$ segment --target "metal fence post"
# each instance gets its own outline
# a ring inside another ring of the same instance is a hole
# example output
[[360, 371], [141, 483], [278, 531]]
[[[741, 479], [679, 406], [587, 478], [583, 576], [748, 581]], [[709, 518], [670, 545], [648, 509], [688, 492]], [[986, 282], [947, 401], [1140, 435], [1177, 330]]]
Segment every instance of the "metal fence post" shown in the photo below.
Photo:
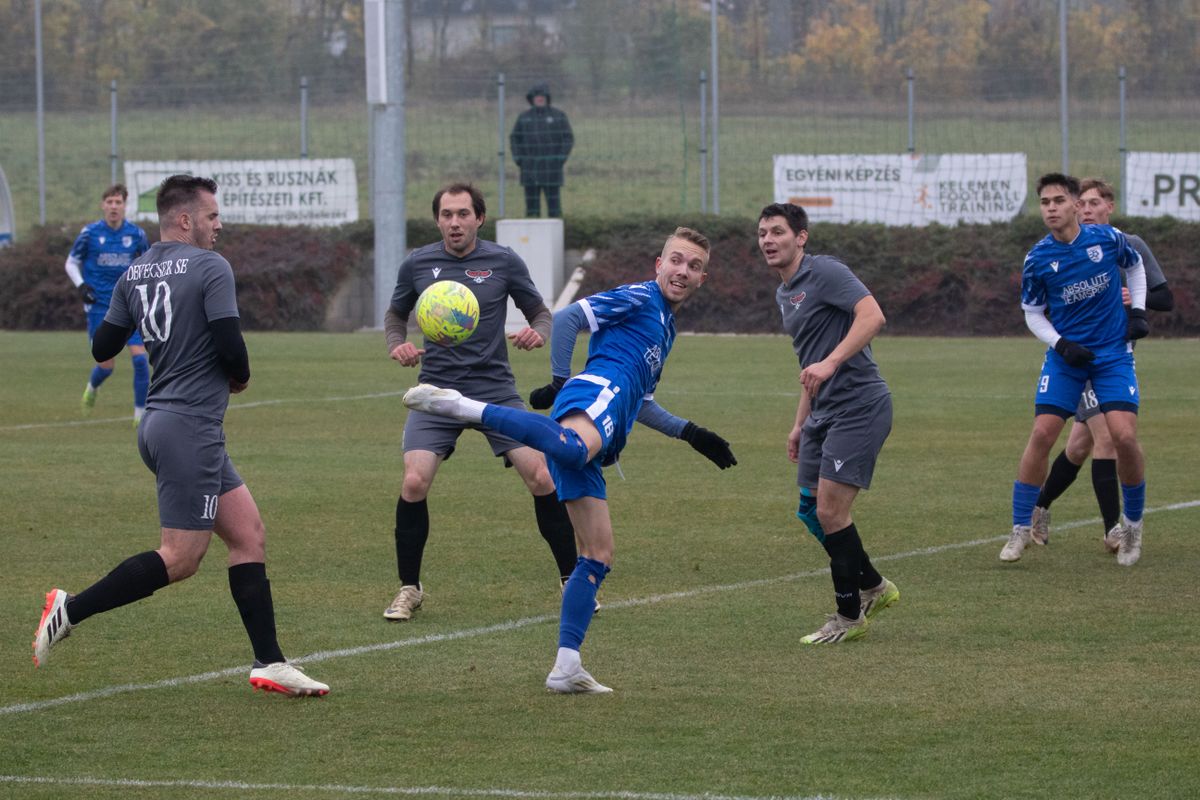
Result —
[[110, 184], [117, 184], [118, 139], [118, 113], [117, 80], [113, 79], [110, 85]]
[[914, 113], [914, 71], [910, 66], [906, 71], [907, 93], [908, 119], [908, 151], [910, 155], [915, 153], [915, 136]]
[[1126, 128], [1126, 68], [1122, 66], [1118, 69], [1119, 93], [1119, 172], [1120, 202], [1121, 214], [1128, 214], [1129, 210], [1127, 201], [1128, 191], [1126, 184], [1126, 169], [1127, 151]]
[[699, 113], [700, 125], [699, 142], [700, 164], [700, 207], [701, 213], [708, 213], [708, 153], [707, 132], [707, 100], [706, 96], [707, 88], [707, 77], [705, 71], [701, 69], [699, 79], [699, 90], [700, 100]]
[[39, 209], [39, 221], [42, 226], [46, 224], [46, 182], [45, 159], [44, 87], [44, 65], [42, 39], [42, 19], [41, 0], [35, 0], [35, 30], [36, 98], [37, 154]]
[[1062, 146], [1061, 165], [1062, 173], [1069, 174], [1068, 72], [1067, 35], [1067, 9], [1066, 0], [1059, 0], [1059, 36], [1060, 58], [1060, 117]]
[[712, 214], [720, 215], [719, 168], [719, 103], [718, 80], [719, 55], [718, 44], [718, 2], [710, 2], [710, 27], [712, 116], [711, 135], [712, 145], [711, 149], [712, 167]]
[[308, 158], [308, 80], [306, 76], [301, 76], [300, 81], [300, 155], [304, 159]]
[[503, 72], [497, 74], [498, 110], [497, 144], [498, 166], [498, 218], [505, 218], [505, 194], [506, 190], [505, 149], [505, 76]]

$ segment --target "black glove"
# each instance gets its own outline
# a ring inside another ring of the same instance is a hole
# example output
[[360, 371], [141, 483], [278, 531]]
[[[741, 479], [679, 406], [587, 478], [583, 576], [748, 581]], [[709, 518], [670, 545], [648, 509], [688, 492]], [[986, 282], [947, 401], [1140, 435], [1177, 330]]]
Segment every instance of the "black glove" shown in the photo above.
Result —
[[1127, 333], [1127, 339], [1132, 341], [1143, 338], [1149, 334], [1150, 330], [1146, 315], [1146, 311], [1143, 309], [1130, 308], [1128, 312]]
[[737, 461], [729, 446], [728, 442], [717, 434], [688, 421], [679, 437], [687, 442], [696, 450], [722, 469], [736, 465]]
[[90, 305], [95, 303], [97, 298], [96, 297], [93, 287], [86, 283], [81, 283], [77, 288], [79, 295], [84, 303]]
[[1061, 337], [1054, 346], [1054, 350], [1064, 359], [1069, 366], [1077, 368], [1085, 367], [1094, 360], [1095, 354], [1088, 348], [1065, 338]]
[[550, 383], [531, 392], [529, 399], [531, 408], [541, 410], [551, 408], [557, 395], [566, 381], [565, 377], [557, 376], [553, 376]]

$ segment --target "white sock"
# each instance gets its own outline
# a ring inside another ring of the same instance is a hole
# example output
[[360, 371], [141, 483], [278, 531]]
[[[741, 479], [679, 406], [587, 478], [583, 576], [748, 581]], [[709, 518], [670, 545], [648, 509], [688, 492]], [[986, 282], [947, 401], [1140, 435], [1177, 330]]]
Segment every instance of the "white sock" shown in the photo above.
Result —
[[458, 407], [456, 416], [463, 421], [478, 422], [482, 422], [482, 416], [486, 403], [471, 399], [463, 396], [458, 402]]
[[581, 666], [581, 662], [580, 651], [564, 647], [559, 647], [557, 653], [555, 668], [556, 669], [567, 674], [575, 673]]

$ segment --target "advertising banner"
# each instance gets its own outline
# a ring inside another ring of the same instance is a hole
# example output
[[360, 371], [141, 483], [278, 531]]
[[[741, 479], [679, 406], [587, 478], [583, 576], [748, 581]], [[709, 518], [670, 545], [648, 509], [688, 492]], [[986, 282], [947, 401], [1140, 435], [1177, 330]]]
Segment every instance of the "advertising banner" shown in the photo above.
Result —
[[1026, 156], [1022, 153], [993, 154], [813, 155], [775, 155], [774, 160], [775, 202], [794, 202], [805, 207], [811, 221], [840, 223], [868, 222], [899, 226], [922, 226], [937, 222], [946, 225], [1008, 221], [1021, 212], [1027, 193]]
[[214, 179], [218, 185], [218, 199], [222, 221], [230, 223], [324, 226], [339, 225], [358, 220], [358, 195], [354, 165], [350, 158], [235, 161], [130, 161], [125, 163], [125, 180], [131, 196], [129, 215], [134, 221], [157, 220], [156, 195], [158, 187], [164, 179], [176, 174], [187, 174]]
[[1188, 221], [1200, 221], [1200, 152], [1134, 152], [1127, 153], [1126, 168], [1125, 213], [1131, 216], [1169, 216]]

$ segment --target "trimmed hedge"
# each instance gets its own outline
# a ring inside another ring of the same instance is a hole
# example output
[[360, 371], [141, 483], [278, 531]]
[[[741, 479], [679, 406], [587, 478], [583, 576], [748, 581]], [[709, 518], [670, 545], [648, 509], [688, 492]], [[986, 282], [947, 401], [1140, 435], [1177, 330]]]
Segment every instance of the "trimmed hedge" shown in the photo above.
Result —
[[[237, 283], [239, 309], [244, 328], [262, 330], [314, 330], [323, 327], [328, 300], [350, 274], [359, 269], [364, 257], [353, 226], [335, 230], [295, 227], [238, 225], [222, 230], [217, 249], [232, 265]], [[84, 327], [82, 306], [63, 266], [80, 226], [44, 226], [35, 229], [30, 237], [0, 252], [0, 281], [6, 290], [0, 297], [0, 327], [8, 329], [73, 330]], [[159, 238], [157, 224], [142, 224], [152, 242]]]
[[[813, 225], [807, 250], [841, 257], [875, 294], [887, 316], [889, 333], [917, 335], [1027, 335], [1019, 305], [1020, 268], [1026, 251], [1045, 233], [1039, 218], [1021, 217], [1012, 223], [955, 227], [891, 228], [880, 225]], [[714, 244], [708, 283], [680, 310], [679, 329], [704, 332], [777, 333], [781, 329], [773, 298], [777, 282], [757, 252], [754, 219], [694, 215], [677, 217], [571, 218], [564, 229], [568, 249], [596, 249], [579, 291], [583, 295], [653, 276], [653, 263], [667, 235], [678, 225], [688, 225], [705, 233]], [[369, 220], [337, 228], [312, 228], [236, 225], [223, 231], [217, 248], [234, 266], [244, 327], [261, 330], [311, 330], [323, 327], [329, 302], [341, 284], [350, 279], [370, 282], [373, 274], [373, 226]], [[83, 325], [80, 303], [62, 267], [79, 226], [44, 226], [28, 238], [0, 252], [0, 327], [10, 329], [78, 329]], [[1174, 312], [1151, 314], [1152, 335], [1200, 335], [1200, 268], [1193, 257], [1200, 249], [1200, 225], [1166, 218], [1115, 220], [1147, 239], [1167, 274], [1177, 302]], [[439, 234], [432, 218], [409, 220], [407, 236], [411, 247], [438, 240]], [[494, 224], [490, 219], [480, 234], [493, 239]], [[156, 226], [145, 226], [152, 241], [157, 238]]]
[[[1027, 250], [1046, 233], [1039, 218], [1021, 217], [1012, 223], [953, 227], [899, 228], [865, 224], [847, 225], [813, 224], [806, 252], [836, 255], [849, 265], [877, 298], [888, 320], [888, 333], [911, 335], [1028, 335], [1019, 303], [1021, 266]], [[779, 282], [758, 254], [754, 221], [694, 217], [636, 221], [619, 233], [610, 229], [580, 287], [581, 296], [623, 283], [649, 279], [666, 235], [679, 223], [701, 230], [713, 241], [713, 252], [707, 284], [679, 311], [679, 330], [706, 332], [775, 333], [782, 331], [773, 296]], [[1139, 233], [1148, 243], [1164, 268], [1176, 299], [1175, 311], [1151, 314], [1152, 335], [1195, 335], [1200, 333], [1200, 269], [1192, 255], [1200, 249], [1200, 225], [1163, 218], [1113, 221]]]

